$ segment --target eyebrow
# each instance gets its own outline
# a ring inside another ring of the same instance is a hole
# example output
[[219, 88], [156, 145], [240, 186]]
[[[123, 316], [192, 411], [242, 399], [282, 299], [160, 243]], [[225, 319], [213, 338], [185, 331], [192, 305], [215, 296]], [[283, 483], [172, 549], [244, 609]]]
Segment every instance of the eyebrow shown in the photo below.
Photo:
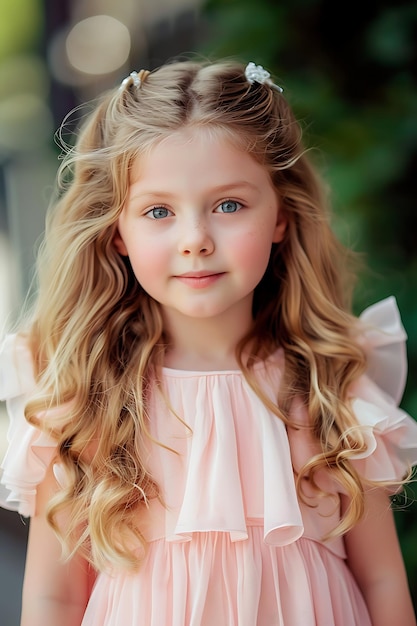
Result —
[[258, 186], [248, 181], [242, 180], [243, 181], [238, 181], [230, 183], [225, 184], [214, 188], [214, 191], [218, 192], [223, 191], [230, 189], [242, 188], [242, 187], [251, 189], [256, 190], [258, 189]]
[[[243, 180], [241, 181], [235, 181], [214, 187], [210, 189], [210, 193], [218, 193], [230, 190], [236, 189], [247, 188], [253, 190], [259, 190], [258, 186], [247, 181]], [[143, 193], [139, 191], [130, 197], [131, 199], [147, 197], [152, 197], [156, 196], [160, 198], [168, 197], [172, 197], [172, 192], [168, 191], [154, 190], [145, 190]]]

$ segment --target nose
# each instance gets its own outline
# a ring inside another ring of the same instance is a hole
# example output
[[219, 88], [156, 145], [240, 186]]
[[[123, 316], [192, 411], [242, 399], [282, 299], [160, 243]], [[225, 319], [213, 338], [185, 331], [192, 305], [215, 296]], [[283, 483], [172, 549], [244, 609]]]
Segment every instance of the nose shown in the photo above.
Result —
[[192, 224], [188, 223], [184, 228], [179, 242], [178, 249], [183, 256], [196, 255], [206, 256], [212, 254], [214, 250], [214, 243], [213, 238], [208, 231], [207, 225], [204, 223], [196, 223]]

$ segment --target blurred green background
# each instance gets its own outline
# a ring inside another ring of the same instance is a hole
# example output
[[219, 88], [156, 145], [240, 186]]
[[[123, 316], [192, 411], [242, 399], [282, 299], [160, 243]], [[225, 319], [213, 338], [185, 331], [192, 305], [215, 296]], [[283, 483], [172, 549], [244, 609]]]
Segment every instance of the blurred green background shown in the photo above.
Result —
[[[367, 267], [359, 282], [355, 300], [355, 312], [391, 294], [396, 297], [408, 335], [409, 376], [402, 405], [405, 410], [417, 417], [417, 213], [415, 209], [417, 168], [417, 2], [387, 0], [343, 3], [326, 0], [121, 0], [115, 3], [110, 0], [0, 0], [0, 275], [3, 298], [0, 307], [1, 324], [13, 319], [20, 307], [30, 279], [37, 240], [42, 231], [48, 192], [59, 160], [53, 136], [63, 118], [72, 108], [118, 82], [133, 69], [156, 67], [173, 56], [195, 53], [214, 59], [227, 56], [264, 65], [283, 88], [303, 125], [307, 144], [316, 147], [315, 157], [332, 190], [335, 229], [343, 241], [364, 255]], [[410, 489], [410, 501], [396, 517], [414, 599], [417, 607], [417, 509]]]

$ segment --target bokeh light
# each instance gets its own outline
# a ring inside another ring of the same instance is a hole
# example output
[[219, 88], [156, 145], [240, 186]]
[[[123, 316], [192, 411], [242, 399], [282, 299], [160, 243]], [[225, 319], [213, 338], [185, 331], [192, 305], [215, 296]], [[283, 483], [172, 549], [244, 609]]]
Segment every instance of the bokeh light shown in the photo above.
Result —
[[89, 74], [98, 75], [111, 73], [123, 65], [129, 57], [131, 43], [129, 30], [122, 22], [108, 15], [95, 15], [76, 23], [70, 31], [66, 39], [66, 51], [69, 62], [76, 70]]

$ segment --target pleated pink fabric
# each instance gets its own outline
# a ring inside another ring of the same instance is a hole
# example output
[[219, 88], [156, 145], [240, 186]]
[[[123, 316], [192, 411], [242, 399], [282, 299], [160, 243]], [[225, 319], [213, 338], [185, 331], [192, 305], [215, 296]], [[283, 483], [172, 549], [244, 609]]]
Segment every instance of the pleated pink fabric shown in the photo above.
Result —
[[[334, 496], [315, 499], [313, 508], [297, 501], [292, 468], [298, 469], [318, 448], [305, 429], [288, 428], [267, 409], [246, 382], [240, 371], [192, 372], [163, 369], [161, 389], [154, 389], [151, 401], [151, 432], [165, 447], [149, 443], [149, 467], [161, 487], [167, 507], [153, 501], [138, 523], [149, 545], [141, 570], [133, 575], [117, 569], [98, 575], [82, 626], [371, 626], [365, 603], [346, 564], [343, 538], [324, 543], [321, 537], [338, 523], [338, 487], [324, 471], [319, 477], [320, 484]], [[405, 335], [394, 298], [389, 298], [366, 310], [361, 319], [365, 325], [363, 341], [370, 355], [370, 370], [351, 389], [353, 405], [359, 423], [364, 426], [369, 449], [354, 460], [360, 474], [379, 480], [402, 477], [408, 466], [417, 464], [417, 423], [398, 407], [406, 378]], [[0, 397], [6, 398], [10, 416], [9, 448], [3, 463], [1, 504], [26, 516], [33, 514], [37, 486], [54, 454], [54, 442], [26, 423], [23, 414], [24, 403], [34, 384], [28, 349], [15, 336], [7, 336], [0, 354]], [[275, 399], [285, 361], [280, 349], [271, 359], [256, 366], [255, 373], [265, 393]], [[304, 408], [294, 403], [293, 416], [295, 423], [307, 422]]]

